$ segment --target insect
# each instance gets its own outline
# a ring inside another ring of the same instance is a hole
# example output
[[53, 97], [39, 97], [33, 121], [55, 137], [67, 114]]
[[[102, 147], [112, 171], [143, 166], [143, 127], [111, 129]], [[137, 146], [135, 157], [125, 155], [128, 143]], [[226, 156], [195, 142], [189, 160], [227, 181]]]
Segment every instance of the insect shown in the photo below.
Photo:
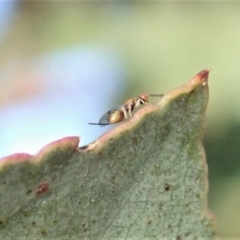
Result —
[[158, 96], [156, 97], [161, 97], [164, 95], [162, 94], [152, 94], [148, 95], [146, 94], [142, 94], [138, 97], [132, 98], [126, 101], [122, 106], [113, 108], [104, 114], [102, 116], [99, 121], [99, 123], [88, 123], [91, 125], [95, 125], [104, 126], [117, 123], [130, 117], [132, 117], [132, 113], [136, 107], [137, 108], [139, 105], [143, 105], [149, 103], [148, 97], [150, 96], [153, 97]]

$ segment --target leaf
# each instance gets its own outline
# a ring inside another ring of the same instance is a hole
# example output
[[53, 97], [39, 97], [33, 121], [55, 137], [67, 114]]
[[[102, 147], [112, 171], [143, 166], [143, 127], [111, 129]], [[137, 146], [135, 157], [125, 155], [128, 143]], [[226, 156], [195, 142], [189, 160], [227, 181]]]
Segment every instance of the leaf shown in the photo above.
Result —
[[207, 169], [204, 151], [201, 142], [203, 134], [203, 121], [208, 99], [208, 70], [203, 70], [185, 85], [174, 90], [163, 97], [158, 104], [149, 104], [138, 110], [130, 120], [124, 122], [111, 131], [107, 132], [93, 143], [78, 149], [79, 137], [68, 137], [47, 145], [37, 155], [17, 154], [4, 158], [1, 162], [0, 185], [0, 227], [0, 239], [49, 239], [99, 239], [103, 240], [125, 239], [142, 239], [146, 240], [167, 239], [215, 239], [218, 235], [216, 224], [207, 207], [207, 194], [208, 190]]

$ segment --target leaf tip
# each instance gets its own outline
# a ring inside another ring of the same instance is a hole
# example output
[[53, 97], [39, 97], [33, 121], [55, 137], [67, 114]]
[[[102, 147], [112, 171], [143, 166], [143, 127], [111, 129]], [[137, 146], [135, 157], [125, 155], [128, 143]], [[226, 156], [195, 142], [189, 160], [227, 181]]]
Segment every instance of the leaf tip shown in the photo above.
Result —
[[198, 73], [191, 81], [191, 82], [199, 84], [197, 83], [201, 83], [203, 86], [207, 84], [209, 74], [210, 70], [210, 68], [207, 68], [203, 70]]

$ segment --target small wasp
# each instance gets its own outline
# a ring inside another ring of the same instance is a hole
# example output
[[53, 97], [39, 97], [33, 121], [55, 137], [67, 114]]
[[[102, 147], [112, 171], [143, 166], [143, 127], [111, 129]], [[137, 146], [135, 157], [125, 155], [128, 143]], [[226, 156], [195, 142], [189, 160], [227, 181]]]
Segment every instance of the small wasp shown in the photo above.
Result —
[[142, 94], [138, 97], [132, 98], [126, 101], [122, 106], [113, 108], [107, 112], [100, 118], [99, 123], [88, 123], [91, 125], [97, 125], [104, 126], [117, 123], [128, 118], [128, 117], [132, 117], [132, 113], [134, 109], [138, 107], [139, 105], [143, 105], [149, 103], [148, 97], [150, 96], [153, 97], [158, 96], [156, 97], [161, 97], [164, 95], [162, 94], [152, 94], [148, 95], [146, 94]]

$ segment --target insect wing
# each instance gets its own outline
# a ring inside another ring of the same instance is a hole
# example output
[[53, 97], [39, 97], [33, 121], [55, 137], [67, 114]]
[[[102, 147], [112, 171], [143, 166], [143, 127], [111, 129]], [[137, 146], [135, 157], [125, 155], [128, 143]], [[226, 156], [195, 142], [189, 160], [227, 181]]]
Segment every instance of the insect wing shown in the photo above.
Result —
[[116, 123], [117, 122], [112, 122], [111, 120], [111, 116], [116, 112], [120, 111], [120, 108], [114, 108], [112, 109], [107, 112], [101, 117], [99, 121], [99, 125], [102, 126], [108, 125]]
[[103, 114], [98, 123], [88, 123], [91, 125], [98, 125], [103, 127], [104, 126], [116, 123], [120, 121], [124, 118], [124, 115], [121, 109], [122, 108], [118, 108], [116, 107]]

